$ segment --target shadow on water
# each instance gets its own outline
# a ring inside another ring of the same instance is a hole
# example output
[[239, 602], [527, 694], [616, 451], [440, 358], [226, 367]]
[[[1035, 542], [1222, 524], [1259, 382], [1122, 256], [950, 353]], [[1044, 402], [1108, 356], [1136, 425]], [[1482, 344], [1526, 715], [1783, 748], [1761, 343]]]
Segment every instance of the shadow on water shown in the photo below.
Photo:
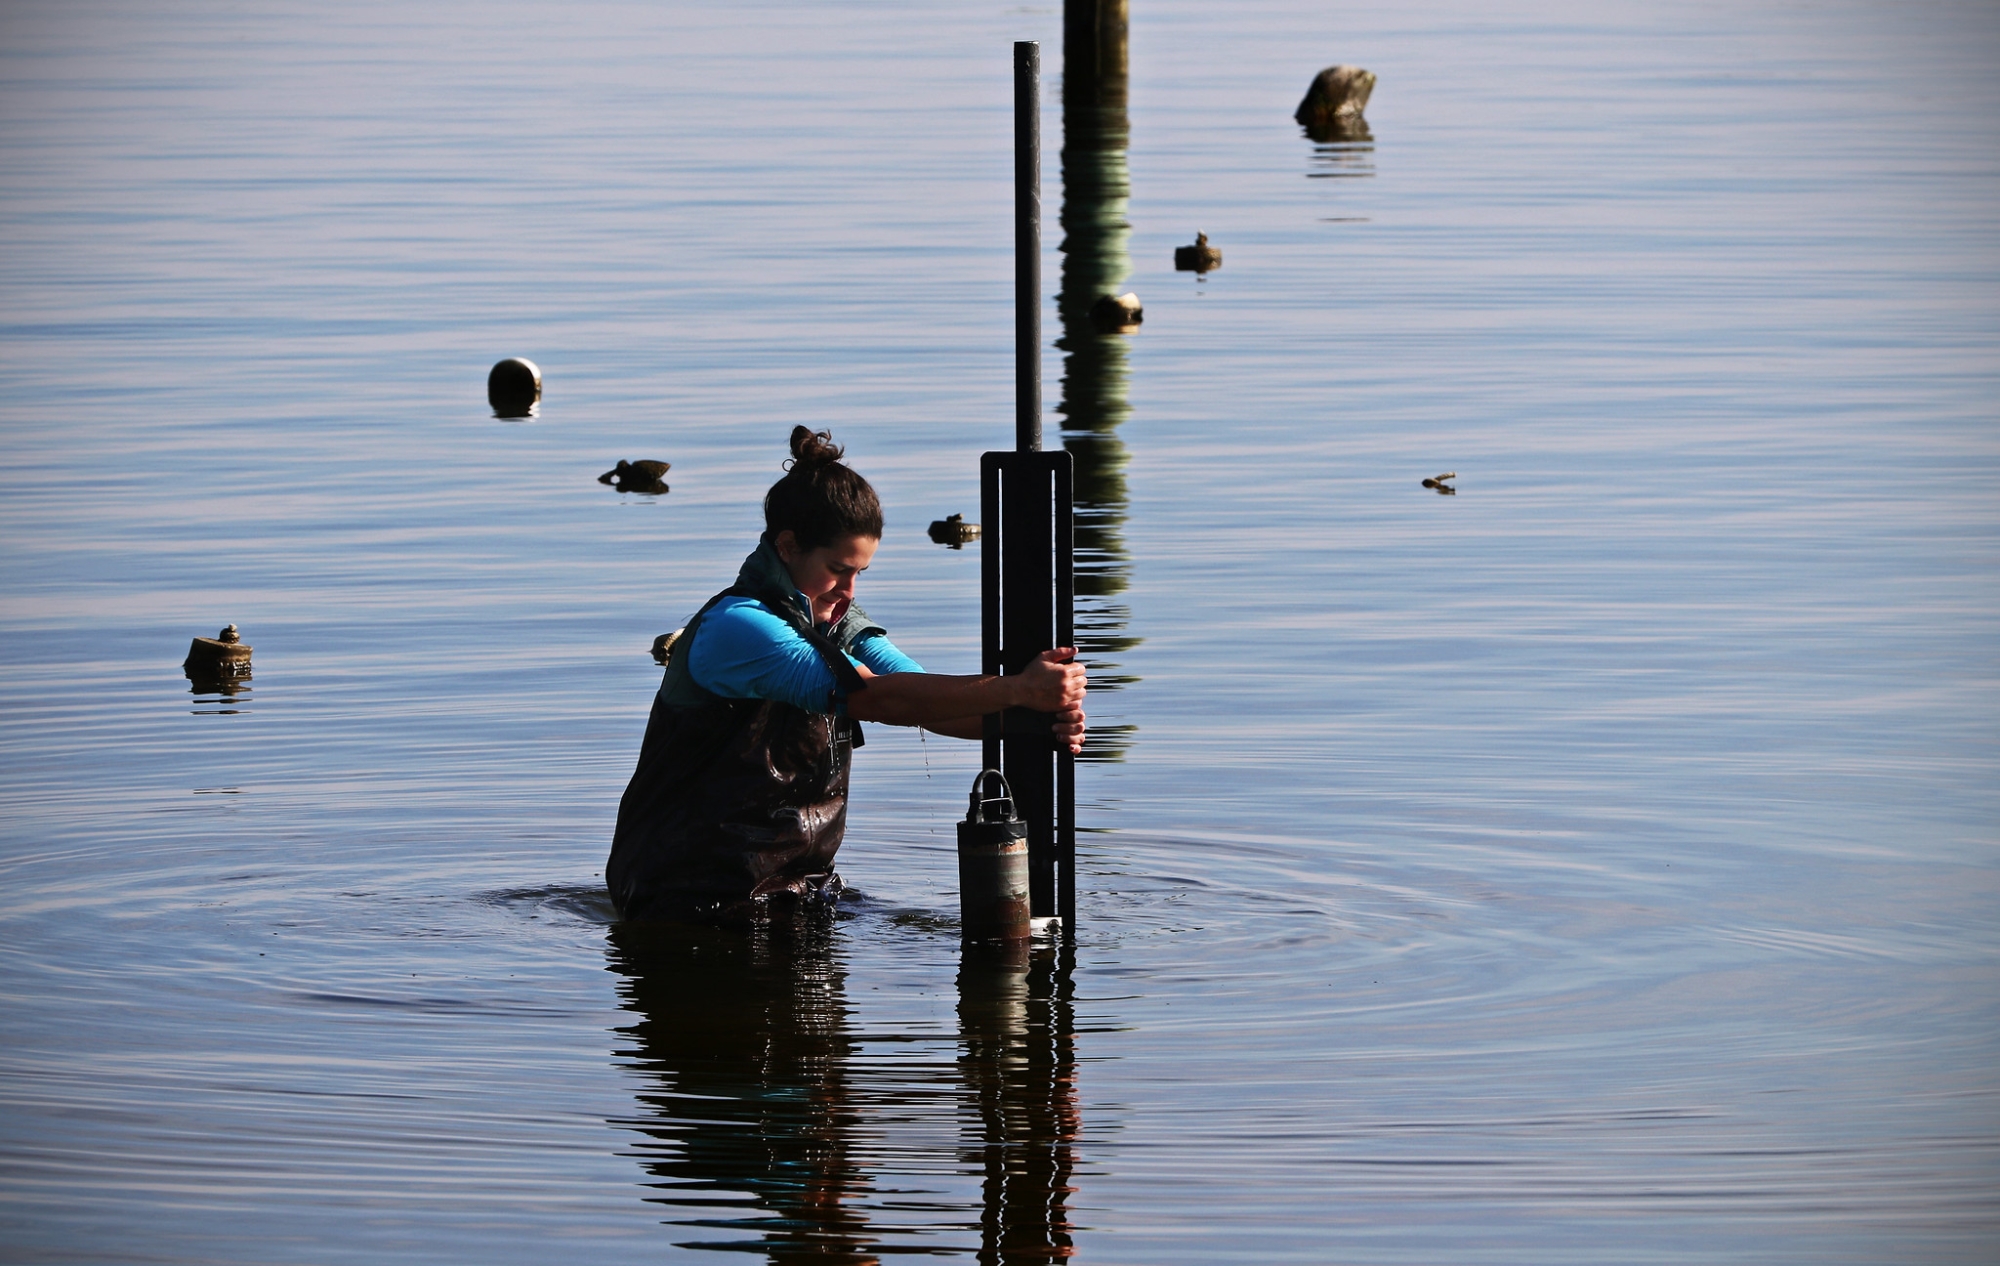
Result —
[[[967, 949], [959, 978], [959, 1059], [936, 1072], [959, 1105], [961, 1172], [981, 1178], [979, 1211], [877, 1187], [892, 1178], [877, 1149], [882, 1117], [896, 1115], [897, 1101], [933, 1095], [937, 1086], [902, 1064], [888, 1077], [865, 1063], [837, 924], [810, 917], [735, 928], [618, 924], [609, 930], [609, 966], [622, 976], [622, 1004], [636, 1014], [626, 1055], [646, 1080], [633, 1128], [645, 1137], [634, 1152], [653, 1177], [651, 1200], [671, 1210], [667, 1225], [692, 1233], [677, 1248], [763, 1253], [771, 1263], [879, 1261], [884, 1254], [962, 1252], [938, 1243], [978, 1227], [981, 1263], [1045, 1263], [1073, 1254], [1068, 1208], [1078, 1127], [1071, 971], [1055, 951]], [[912, 1224], [926, 1210], [935, 1219], [928, 1227]]]
[[[1127, 632], [1130, 610], [1119, 598], [1129, 586], [1130, 560], [1123, 533], [1129, 502], [1125, 478], [1128, 456], [1117, 429], [1131, 414], [1127, 334], [1093, 319], [1093, 306], [1114, 294], [1130, 272], [1129, 225], [1127, 0], [1072, 0], [1065, 6], [1062, 177], [1062, 273], [1058, 300], [1062, 334], [1056, 346], [1064, 352], [1060, 413], [1063, 445], [1074, 458], [1076, 616], [1077, 644], [1093, 668], [1092, 689], [1114, 691], [1139, 680], [1120, 671], [1119, 657], [1141, 643]], [[1131, 743], [1134, 726], [1094, 727], [1082, 759], [1121, 760]]]

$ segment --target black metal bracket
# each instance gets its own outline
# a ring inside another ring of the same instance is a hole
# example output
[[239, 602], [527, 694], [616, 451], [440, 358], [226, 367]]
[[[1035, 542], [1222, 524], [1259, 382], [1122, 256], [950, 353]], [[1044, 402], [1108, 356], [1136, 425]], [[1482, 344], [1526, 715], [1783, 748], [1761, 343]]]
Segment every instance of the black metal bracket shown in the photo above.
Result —
[[[1043, 650], [1074, 645], [1073, 462], [1068, 451], [989, 451], [981, 457], [982, 577], [982, 673], [1004, 675], [1018, 672]], [[1075, 927], [1075, 757], [1052, 737], [1052, 715], [1015, 709], [985, 718], [984, 767], [1001, 770], [1013, 789], [1018, 813], [1029, 825], [1031, 908], [1035, 917], [1060, 916], [1067, 939]]]

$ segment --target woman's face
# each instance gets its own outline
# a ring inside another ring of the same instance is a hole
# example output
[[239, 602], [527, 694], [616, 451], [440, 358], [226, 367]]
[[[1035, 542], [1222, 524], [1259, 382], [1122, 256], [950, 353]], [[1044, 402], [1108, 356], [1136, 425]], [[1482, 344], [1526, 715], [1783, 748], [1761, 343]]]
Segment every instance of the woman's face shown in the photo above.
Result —
[[879, 538], [855, 534], [836, 539], [832, 543], [809, 550], [800, 549], [793, 531], [786, 530], [779, 533], [775, 543], [797, 589], [811, 599], [814, 622], [825, 623], [839, 618], [853, 600], [857, 575], [869, 566], [879, 544]]

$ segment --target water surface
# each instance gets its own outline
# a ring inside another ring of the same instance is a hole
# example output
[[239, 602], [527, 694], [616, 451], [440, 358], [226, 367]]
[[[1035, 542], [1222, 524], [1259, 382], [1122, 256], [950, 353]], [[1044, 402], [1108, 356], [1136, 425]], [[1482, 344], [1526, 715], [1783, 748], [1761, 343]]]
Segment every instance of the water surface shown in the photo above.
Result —
[[[1986, 1261], [2000, 1238], [1995, 582], [2000, 303], [2000, 27], [1989, 6], [1238, 6], [1136, 5], [1125, 93], [1066, 100], [1059, 8], [344, 5], [14, 5], [0, 21], [0, 708], [0, 1101], [6, 1256], [23, 1261], [295, 1262], [957, 1258], [1141, 1262]], [[891, 523], [862, 599], [907, 650], [945, 672], [976, 662], [977, 555], [926, 541], [929, 520], [977, 508], [976, 454], [1012, 436], [1009, 42], [1044, 41], [1047, 434], [1078, 453], [1097, 749], [1080, 776], [1083, 881], [1076, 943], [1016, 961], [960, 953], [952, 840], [975, 750], [891, 729], [869, 735], [842, 870], [859, 895], [831, 926], [669, 937], [611, 925], [599, 872], [658, 673], [645, 649], [732, 577], [794, 422], [829, 425], [885, 496]], [[1341, 60], [1379, 74], [1367, 136], [1316, 144], [1289, 117], [1313, 72]], [[232, 621], [257, 650], [248, 688], [227, 695], [181, 674], [187, 639]], [[494, 420], [480, 384], [504, 355], [541, 363], [548, 397], [531, 421]], [[666, 497], [621, 496], [594, 476], [646, 456], [673, 461]], [[1079, 304], [1101, 287], [1141, 296], [1140, 329], [1099, 332]], [[1226, 252], [1202, 278], [1171, 267], [1198, 230]]]

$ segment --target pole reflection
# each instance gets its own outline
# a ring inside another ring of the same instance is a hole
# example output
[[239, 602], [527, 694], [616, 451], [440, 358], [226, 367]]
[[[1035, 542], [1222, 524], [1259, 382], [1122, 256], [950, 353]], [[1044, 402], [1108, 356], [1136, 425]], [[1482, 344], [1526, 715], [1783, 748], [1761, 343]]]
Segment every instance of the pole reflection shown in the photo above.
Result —
[[959, 977], [961, 1058], [965, 1107], [965, 1158], [983, 1174], [980, 1263], [1012, 1266], [1059, 1261], [1075, 1254], [1069, 1208], [1081, 1118], [1077, 1103], [1073, 989], [1069, 960], [1074, 951], [1014, 944], [966, 945]]
[[[1062, 333], [1056, 347], [1064, 352], [1061, 402], [1058, 406], [1063, 445], [1074, 457], [1076, 618], [1077, 643], [1092, 667], [1093, 690], [1116, 690], [1139, 679], [1120, 672], [1122, 655], [1141, 643], [1129, 634], [1130, 610], [1120, 599], [1129, 585], [1130, 562], [1123, 531], [1130, 501], [1125, 478], [1128, 454], [1116, 431], [1131, 416], [1127, 335], [1093, 317], [1092, 309], [1104, 296], [1115, 295], [1130, 272], [1129, 225], [1127, 0], [1069, 0], [1065, 5], [1061, 227], [1063, 259], [1058, 304]], [[1082, 759], [1121, 760], [1132, 739], [1133, 727], [1093, 725]]]
[[[874, 1263], [889, 1255], [973, 1256], [981, 1263], [1021, 1266], [1065, 1260], [1075, 1253], [1069, 1209], [1079, 1130], [1070, 952], [1048, 948], [968, 946], [960, 963], [957, 1059], [867, 1061], [854, 1025], [839, 925], [826, 918], [801, 918], [730, 928], [624, 924], [611, 928], [607, 953], [635, 1022], [621, 1030], [632, 1045], [621, 1052], [646, 1082], [638, 1098], [636, 1155], [650, 1175], [648, 1200], [663, 1207], [678, 1249], [762, 1253], [769, 1263]], [[909, 1107], [939, 1100], [957, 1103], [955, 1138], [885, 1150], [885, 1129], [923, 1119]], [[977, 1208], [911, 1187], [911, 1174], [933, 1175], [940, 1169], [979, 1179]]]

